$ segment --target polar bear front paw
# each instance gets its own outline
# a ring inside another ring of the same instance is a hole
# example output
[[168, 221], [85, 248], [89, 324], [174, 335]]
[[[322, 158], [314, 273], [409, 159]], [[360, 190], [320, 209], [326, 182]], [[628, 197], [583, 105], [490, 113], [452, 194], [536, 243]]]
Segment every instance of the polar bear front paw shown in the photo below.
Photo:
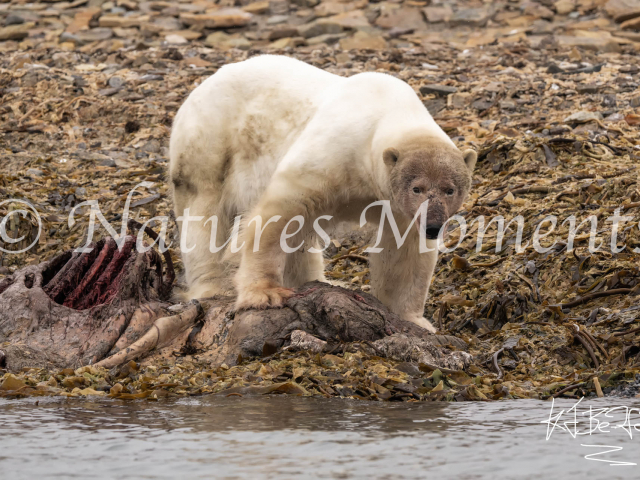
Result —
[[272, 307], [282, 307], [288, 298], [294, 294], [294, 290], [275, 285], [270, 282], [262, 281], [246, 287], [240, 287], [235, 307], [237, 311], [251, 309], [264, 309]]
[[425, 318], [421, 316], [412, 316], [408, 318], [406, 318], [406, 319], [419, 326], [427, 330], [432, 333], [436, 333], [437, 330], [430, 321]]

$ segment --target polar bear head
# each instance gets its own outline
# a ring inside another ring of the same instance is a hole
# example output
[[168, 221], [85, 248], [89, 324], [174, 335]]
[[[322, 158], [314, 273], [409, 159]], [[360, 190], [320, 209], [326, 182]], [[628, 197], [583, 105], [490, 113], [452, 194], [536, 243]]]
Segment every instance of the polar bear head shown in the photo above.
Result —
[[389, 174], [391, 200], [395, 208], [412, 219], [422, 204], [429, 200], [425, 226], [420, 219], [415, 225], [426, 233], [426, 239], [437, 239], [441, 228], [448, 218], [457, 212], [468, 195], [472, 180], [472, 172], [477, 160], [476, 152], [469, 150], [462, 152], [447, 140], [430, 137], [424, 137], [384, 149], [383, 159]]

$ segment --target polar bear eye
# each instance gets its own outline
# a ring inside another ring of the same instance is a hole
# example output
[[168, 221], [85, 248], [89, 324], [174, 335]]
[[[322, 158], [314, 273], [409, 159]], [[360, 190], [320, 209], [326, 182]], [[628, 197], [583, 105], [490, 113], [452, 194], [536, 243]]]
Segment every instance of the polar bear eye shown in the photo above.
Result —
[[447, 189], [446, 194], [449, 196], [453, 196], [455, 192], [456, 191], [452, 188], [448, 188], [450, 189]]
[[419, 194], [421, 193], [421, 189], [419, 187], [415, 187], [414, 186], [413, 191], [415, 194]]

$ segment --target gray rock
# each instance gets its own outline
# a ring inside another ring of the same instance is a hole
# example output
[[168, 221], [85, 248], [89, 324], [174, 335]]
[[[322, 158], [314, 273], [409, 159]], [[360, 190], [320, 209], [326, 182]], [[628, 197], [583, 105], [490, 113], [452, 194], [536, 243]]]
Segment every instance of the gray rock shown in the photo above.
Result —
[[442, 95], [446, 95], [457, 92], [457, 87], [435, 84], [430, 84], [428, 85], [424, 85], [420, 87], [420, 92], [422, 95], [433, 94]]
[[593, 94], [598, 92], [601, 88], [600, 86], [592, 84], [585, 84], [576, 86], [577, 93], [584, 94]]
[[488, 109], [492, 107], [494, 102], [490, 100], [485, 98], [482, 98], [475, 101], [471, 104], [472, 107], [480, 111], [483, 111]]
[[491, 15], [487, 7], [482, 7], [478, 8], [473, 8], [460, 10], [452, 15], [449, 21], [450, 24], [454, 26], [464, 25], [469, 26], [475, 26], [480, 27], [485, 25]]
[[389, 38], [397, 38], [403, 35], [412, 34], [415, 30], [414, 28], [403, 28], [395, 27], [388, 31]]
[[146, 144], [142, 146], [141, 150], [148, 153], [157, 153], [159, 152], [161, 147], [160, 142], [156, 139], [150, 139]]
[[298, 36], [298, 32], [297, 28], [293, 27], [281, 27], [269, 33], [268, 40], [273, 41], [277, 40], [281, 38], [294, 37]]
[[640, 96], [636, 96], [632, 98], [631, 98], [629, 103], [631, 107], [637, 108], [635, 107], [640, 107]]
[[78, 44], [80, 43], [78, 39], [75, 35], [65, 32], [63, 32], [60, 36], [59, 40], [61, 43], [66, 42], [72, 42]]
[[73, 78], [73, 85], [76, 87], [81, 88], [86, 86], [86, 82], [83, 77], [78, 75], [74, 75]]
[[305, 38], [310, 38], [315, 37], [320, 35], [341, 33], [343, 30], [342, 26], [332, 22], [324, 20], [318, 20], [299, 27], [298, 28], [299, 35]]
[[113, 88], [120, 88], [124, 84], [124, 80], [120, 77], [114, 76], [115, 77], [111, 77], [108, 81], [108, 85]]
[[616, 94], [605, 94], [603, 97], [602, 101], [602, 105], [606, 107], [616, 107], [617, 105], [617, 98]]
[[27, 175], [34, 176], [43, 176], [44, 174], [45, 173], [41, 170], [33, 168], [29, 168], [26, 172]]
[[103, 159], [100, 163], [101, 166], [112, 167], [116, 167], [116, 161], [110, 158], [106, 158], [108, 159]]
[[7, 16], [5, 20], [5, 26], [22, 24], [26, 21], [20, 16], [12, 13]]
[[329, 34], [325, 34], [313, 37], [306, 41], [308, 45], [317, 45], [322, 43], [330, 45], [335, 43], [348, 35], [344, 33], [338, 33], [334, 34], [330, 32]]
[[436, 98], [434, 99], [425, 101], [424, 104], [427, 109], [432, 116], [434, 116], [446, 107], [446, 100], [441, 98]]

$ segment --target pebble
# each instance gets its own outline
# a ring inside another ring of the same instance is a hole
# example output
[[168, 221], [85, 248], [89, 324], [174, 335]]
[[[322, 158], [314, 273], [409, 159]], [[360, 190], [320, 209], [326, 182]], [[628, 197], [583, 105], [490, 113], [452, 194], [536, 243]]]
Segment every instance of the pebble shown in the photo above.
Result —
[[124, 80], [120, 77], [114, 76], [115, 77], [111, 77], [108, 81], [108, 84], [110, 87], [118, 89], [119, 88], [124, 84]]
[[592, 84], [585, 84], [581, 85], [577, 85], [576, 88], [577, 92], [581, 94], [593, 94], [598, 92], [601, 88], [600, 86]]
[[431, 94], [444, 95], [452, 94], [457, 92], [457, 88], [453, 86], [442, 85], [438, 84], [427, 84], [429, 85], [424, 85], [420, 87], [420, 93], [423, 95]]
[[338, 33], [334, 34], [328, 33], [330, 34], [325, 34], [313, 37], [307, 40], [307, 45], [317, 45], [322, 43], [330, 45], [334, 44], [342, 38], [346, 37], [347, 34], [343, 33]]
[[98, 91], [98, 94], [102, 96], [111, 96], [119, 92], [120, 90], [120, 88], [106, 88]]
[[455, 26], [460, 26], [462, 25], [467, 26], [482, 27], [487, 21], [489, 17], [489, 11], [487, 7], [476, 8], [462, 9], [454, 13], [449, 20], [449, 24]]
[[266, 22], [267, 25], [275, 25], [284, 23], [288, 22], [288, 21], [290, 17], [287, 15], [276, 15], [269, 17]]
[[320, 20], [309, 23], [298, 28], [299, 35], [305, 38], [309, 38], [321, 35], [341, 33], [343, 29], [340, 25], [324, 20]]
[[76, 87], [81, 88], [86, 86], [86, 82], [82, 77], [78, 75], [74, 75], [73, 78], [73, 85]]
[[12, 13], [7, 16], [5, 20], [5, 26], [22, 24], [25, 22], [24, 18], [18, 15]]
[[180, 35], [174, 34], [170, 34], [165, 37], [165, 40], [168, 44], [181, 45], [189, 43], [187, 39]]
[[155, 74], [147, 74], [140, 77], [139, 81], [142, 83], [154, 81], [161, 81], [165, 78], [161, 75]]
[[298, 36], [298, 29], [291, 27], [282, 27], [284, 28], [279, 28], [269, 33], [268, 37], [269, 41], [273, 41], [277, 40], [281, 38], [292, 37]]
[[100, 163], [101, 166], [112, 167], [116, 167], [116, 161], [110, 158], [108, 158], [103, 160]]
[[605, 94], [603, 97], [602, 101], [602, 105], [606, 107], [616, 107], [617, 105], [617, 98], [616, 94]]

